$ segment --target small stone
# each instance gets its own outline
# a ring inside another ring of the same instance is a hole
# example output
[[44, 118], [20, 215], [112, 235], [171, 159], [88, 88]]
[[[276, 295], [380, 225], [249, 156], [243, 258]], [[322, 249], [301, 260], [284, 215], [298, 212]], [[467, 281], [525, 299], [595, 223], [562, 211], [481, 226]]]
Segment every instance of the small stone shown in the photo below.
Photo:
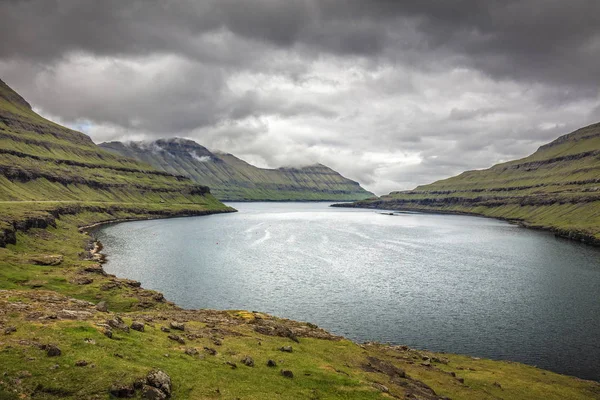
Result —
[[283, 352], [287, 352], [289, 353], [293, 352], [293, 350], [292, 346], [284, 346], [279, 349], [279, 350]]
[[455, 378], [461, 383], [464, 384], [464, 378], [460, 377]]
[[214, 349], [208, 347], [204, 347], [204, 349], [208, 354], [212, 355], [216, 355], [217, 353], [218, 352]]
[[106, 302], [107, 301], [101, 301], [97, 304], [96, 305], [96, 310], [100, 312], [108, 312], [108, 306]]
[[217, 338], [213, 338], [212, 340], [213, 344], [217, 345], [215, 346], [220, 346], [222, 345], [222, 341], [221, 340]]
[[160, 390], [154, 387], [148, 385], [144, 385], [142, 389], [142, 394], [141, 398], [143, 399], [150, 400], [162, 400], [167, 399], [167, 395]]
[[281, 370], [281, 375], [287, 378], [293, 378], [294, 376], [292, 371], [288, 370]]
[[431, 363], [430, 360], [427, 360], [422, 363], [420, 364], [423, 366], [427, 367], [431, 367]]
[[226, 365], [228, 365], [233, 369], [237, 369], [237, 364], [233, 363], [233, 362], [228, 361], [227, 360]]
[[141, 332], [144, 332], [145, 326], [143, 322], [135, 321], [131, 324], [131, 329]]
[[144, 378], [138, 378], [134, 381], [133, 386], [135, 390], [141, 390], [146, 383], [146, 379]]
[[107, 321], [107, 324], [112, 328], [121, 330], [125, 332], [129, 332], [130, 329], [119, 316], [118, 316], [113, 319]]
[[186, 348], [184, 352], [185, 352], [186, 355], [194, 356], [198, 354], [199, 353], [197, 349], [195, 348]]
[[497, 382], [495, 382], [494, 381], [493, 386], [499, 387], [497, 388], [502, 388], [501, 384]]
[[84, 341], [84, 342], [88, 344], [95, 345], [96, 343], [97, 342], [93, 339], [89, 338], [85, 338]]
[[107, 337], [109, 338], [113, 338], [113, 333], [111, 329], [107, 328], [103, 330], [103, 334]]
[[168, 335], [168, 337], [169, 339], [177, 342], [181, 344], [185, 344], [185, 340], [179, 336], [177, 335]]
[[60, 356], [62, 353], [60, 349], [57, 346], [53, 345], [47, 345], [46, 348], [47, 356], [51, 357]]
[[123, 355], [119, 353], [114, 353], [114, 356], [118, 358], [123, 358]]
[[55, 364], [49, 368], [52, 370], [55, 370], [61, 367], [57, 364]]
[[243, 364], [249, 367], [254, 367], [254, 361], [251, 357], [247, 356], [245, 356], [241, 361]]
[[388, 393], [389, 392], [389, 388], [381, 384], [377, 383], [373, 383], [373, 387], [378, 390], [384, 393]]
[[275, 361], [271, 359], [270, 358], [267, 362], [267, 366], [270, 367], [276, 367], [277, 365]]
[[170, 324], [170, 328], [176, 330], [185, 331], [185, 326], [183, 323], [175, 322], [171, 322]]
[[9, 335], [17, 331], [17, 328], [13, 326], [8, 326], [10, 327], [5, 328], [4, 333], [5, 335]]
[[170, 333], [172, 331], [168, 328], [163, 326], [162, 328], [161, 326], [161, 331], [166, 333]]
[[111, 395], [118, 398], [131, 398], [135, 396], [135, 390], [132, 385], [126, 385], [116, 384], [111, 387], [110, 392]]
[[153, 370], [147, 375], [146, 380], [147, 384], [160, 390], [168, 397], [171, 395], [171, 379], [168, 374], [161, 370]]
[[75, 366], [80, 367], [84, 367], [88, 365], [88, 362], [84, 360], [80, 360], [75, 363]]

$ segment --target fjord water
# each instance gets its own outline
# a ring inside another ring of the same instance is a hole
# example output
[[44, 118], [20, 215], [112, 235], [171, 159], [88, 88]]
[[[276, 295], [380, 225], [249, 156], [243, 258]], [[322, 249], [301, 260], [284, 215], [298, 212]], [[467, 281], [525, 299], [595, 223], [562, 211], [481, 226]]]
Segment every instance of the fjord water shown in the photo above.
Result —
[[583, 378], [600, 380], [600, 250], [542, 232], [524, 229], [498, 220], [464, 216], [406, 213], [391, 216], [372, 210], [329, 208], [327, 203], [232, 203], [239, 213], [201, 217], [131, 222], [104, 227], [97, 234], [108, 256], [107, 271], [116, 275], [141, 281], [144, 287], [161, 291], [170, 300], [186, 308], [241, 309], [260, 311], [287, 318], [312, 322], [334, 333], [359, 341], [376, 341], [407, 345], [411, 347], [517, 361]]

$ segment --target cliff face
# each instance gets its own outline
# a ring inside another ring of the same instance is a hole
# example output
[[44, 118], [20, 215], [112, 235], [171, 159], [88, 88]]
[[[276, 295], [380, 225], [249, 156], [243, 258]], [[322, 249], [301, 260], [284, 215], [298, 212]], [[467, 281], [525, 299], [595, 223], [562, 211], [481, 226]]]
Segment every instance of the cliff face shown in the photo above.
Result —
[[57, 210], [68, 210], [73, 213], [84, 210], [104, 208], [124, 210], [128, 208], [135, 214], [160, 215], [204, 213], [210, 210], [229, 210], [210, 194], [208, 187], [199, 185], [182, 176], [177, 177], [163, 171], [158, 171], [148, 165], [105, 151], [99, 147], [87, 136], [49, 121], [36, 114], [22, 97], [0, 80], [0, 211], [0, 245], [14, 242], [14, 232], [20, 226], [29, 226], [22, 221], [47, 218], [49, 212], [56, 218], [59, 214]]
[[418, 187], [411, 191], [393, 192], [376, 200], [355, 203], [350, 206], [405, 210], [468, 213], [518, 221], [525, 225], [553, 230], [560, 235], [600, 245], [600, 122], [560, 137], [552, 142], [539, 148], [534, 154], [522, 159], [496, 165], [486, 170], [467, 171], [457, 176]]
[[344, 177], [335, 171], [321, 164], [300, 168], [290, 168], [268, 169], [258, 168], [230, 154], [213, 153], [194, 141], [176, 138], [158, 140], [150, 143], [140, 142], [123, 143], [119, 142], [101, 143], [100, 147], [122, 156], [132, 157], [145, 162], [160, 170], [186, 176], [203, 185], [209, 186], [213, 194], [221, 200], [255, 200], [282, 200], [357, 200], [373, 197], [372, 193], [366, 191], [358, 183]]

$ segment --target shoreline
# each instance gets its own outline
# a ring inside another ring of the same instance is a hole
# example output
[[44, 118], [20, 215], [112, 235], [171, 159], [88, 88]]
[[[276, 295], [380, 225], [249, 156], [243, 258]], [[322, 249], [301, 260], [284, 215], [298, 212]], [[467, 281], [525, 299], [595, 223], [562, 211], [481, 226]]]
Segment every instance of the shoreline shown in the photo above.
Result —
[[558, 228], [531, 224], [521, 219], [503, 217], [489, 216], [473, 212], [465, 211], [432, 210], [406, 207], [400, 208], [391, 207], [387, 208], [379, 206], [360, 206], [353, 202], [348, 203], [337, 203], [330, 205], [330, 207], [339, 208], [350, 208], [365, 209], [385, 211], [410, 212], [428, 214], [467, 216], [486, 218], [507, 222], [513, 225], [517, 225], [523, 228], [535, 230], [550, 233], [557, 238], [580, 243], [593, 247], [600, 248], [600, 239], [595, 238], [594, 236], [571, 230], [566, 230]]

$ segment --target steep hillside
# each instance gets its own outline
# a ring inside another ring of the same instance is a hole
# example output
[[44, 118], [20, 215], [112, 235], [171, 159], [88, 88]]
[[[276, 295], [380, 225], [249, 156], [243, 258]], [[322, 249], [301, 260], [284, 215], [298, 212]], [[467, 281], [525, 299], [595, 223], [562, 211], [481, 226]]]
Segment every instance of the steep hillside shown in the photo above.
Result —
[[247, 163], [230, 154], [213, 153], [204, 147], [191, 140], [176, 139], [163, 139], [148, 143], [142, 142], [132, 142], [126, 143], [116, 142], [102, 143], [100, 146], [119, 155], [136, 158], [164, 171], [189, 177], [200, 184], [209, 186], [213, 194], [221, 200], [255, 201], [264, 200], [277, 200], [281, 201], [292, 200], [331, 200], [335, 201], [348, 200], [357, 200], [373, 197], [372, 193], [366, 191], [357, 183], [344, 177], [335, 171], [321, 164], [300, 168], [261, 169]]
[[129, 211], [134, 214], [147, 215], [168, 215], [191, 214], [230, 210], [214, 198], [210, 193], [208, 187], [195, 184], [186, 177], [176, 177], [155, 169], [148, 165], [107, 152], [95, 145], [88, 136], [61, 126], [45, 119], [35, 113], [24, 99], [0, 80], [0, 211], [0, 245], [14, 241], [14, 231], [37, 222], [23, 222], [27, 220], [50, 220], [64, 213], [77, 213], [83, 210]]
[[457, 176], [419, 187], [411, 191], [393, 192], [376, 200], [364, 201], [342, 206], [380, 208], [394, 210], [407, 210], [468, 213], [518, 221], [527, 226], [550, 229], [560, 235], [600, 245], [600, 122], [560, 137], [552, 142], [539, 148], [534, 154], [522, 159], [496, 165], [486, 170], [467, 171]]

